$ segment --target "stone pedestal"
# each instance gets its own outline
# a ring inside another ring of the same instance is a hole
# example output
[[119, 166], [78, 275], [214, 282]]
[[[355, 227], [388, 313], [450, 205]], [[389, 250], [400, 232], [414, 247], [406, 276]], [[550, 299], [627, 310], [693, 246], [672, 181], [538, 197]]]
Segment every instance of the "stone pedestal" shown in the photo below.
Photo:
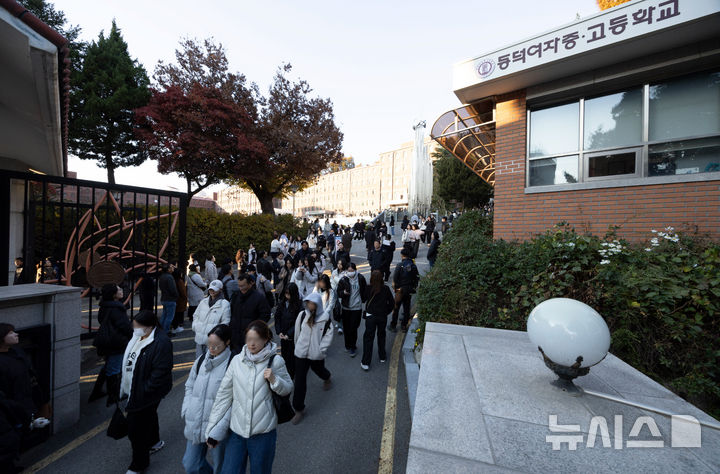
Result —
[[28, 284], [14, 286], [0, 287], [0, 321], [12, 324], [19, 330], [46, 324], [51, 325], [51, 389], [50, 398], [53, 409], [53, 433], [57, 432], [76, 423], [80, 414], [80, 392], [79, 388], [81, 345], [80, 339], [81, 325], [80, 296], [81, 288], [43, 284]]
[[[694, 424], [701, 434], [700, 447], [672, 447], [694, 439], [668, 416], [586, 394], [576, 398], [550, 384], [557, 377], [544, 365], [541, 355], [524, 332], [429, 323], [426, 329], [407, 465], [407, 473], [530, 472], [667, 472], [720, 473], [720, 431]], [[602, 362], [591, 369], [589, 375], [576, 379], [576, 385], [582, 388], [717, 424], [716, 420], [609, 353]]]

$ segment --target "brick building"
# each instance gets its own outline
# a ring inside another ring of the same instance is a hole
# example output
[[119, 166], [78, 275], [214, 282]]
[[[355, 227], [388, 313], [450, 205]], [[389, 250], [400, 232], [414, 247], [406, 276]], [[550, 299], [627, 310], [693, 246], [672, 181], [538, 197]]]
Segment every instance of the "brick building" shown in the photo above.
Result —
[[500, 239], [526, 239], [566, 220], [578, 230], [603, 235], [609, 226], [620, 225], [619, 234], [633, 241], [647, 238], [651, 229], [688, 227], [720, 238], [720, 27], [720, 2], [713, 0], [636, 0], [454, 66], [454, 92], [465, 105], [440, 117], [431, 131], [434, 138], [495, 187], [494, 236]]

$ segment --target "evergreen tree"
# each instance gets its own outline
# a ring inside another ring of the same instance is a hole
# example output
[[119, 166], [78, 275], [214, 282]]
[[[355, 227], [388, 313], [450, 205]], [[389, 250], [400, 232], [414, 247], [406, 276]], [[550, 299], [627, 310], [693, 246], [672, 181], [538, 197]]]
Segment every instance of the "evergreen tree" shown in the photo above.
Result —
[[107, 169], [109, 183], [115, 183], [114, 170], [119, 167], [137, 166], [147, 159], [147, 154], [140, 147], [134, 135], [134, 109], [147, 105], [150, 95], [148, 77], [144, 68], [129, 55], [127, 45], [113, 20], [111, 31], [107, 37], [101, 32], [97, 42], [93, 41], [86, 50], [82, 68], [75, 78], [71, 101], [69, 138], [71, 151], [81, 159], [96, 160], [99, 167]]
[[434, 194], [447, 203], [453, 200], [464, 203], [464, 207], [469, 209], [484, 206], [493, 195], [493, 187], [481, 178], [459, 160], [442, 147], [432, 155], [438, 159], [433, 163], [435, 176], [434, 189]]

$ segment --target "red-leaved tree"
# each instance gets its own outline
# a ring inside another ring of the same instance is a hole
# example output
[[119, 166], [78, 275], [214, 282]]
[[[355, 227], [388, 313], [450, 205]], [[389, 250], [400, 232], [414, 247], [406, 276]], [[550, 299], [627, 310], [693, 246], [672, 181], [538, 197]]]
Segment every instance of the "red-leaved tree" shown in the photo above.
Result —
[[249, 115], [241, 105], [225, 99], [217, 88], [194, 84], [187, 93], [177, 86], [171, 86], [163, 91], [153, 90], [149, 104], [136, 111], [137, 133], [152, 158], [158, 160], [158, 170], [162, 173], [177, 173], [186, 181], [189, 198], [203, 189], [224, 179], [235, 165], [234, 157], [241, 153], [264, 155], [264, 147], [250, 132], [252, 121]]

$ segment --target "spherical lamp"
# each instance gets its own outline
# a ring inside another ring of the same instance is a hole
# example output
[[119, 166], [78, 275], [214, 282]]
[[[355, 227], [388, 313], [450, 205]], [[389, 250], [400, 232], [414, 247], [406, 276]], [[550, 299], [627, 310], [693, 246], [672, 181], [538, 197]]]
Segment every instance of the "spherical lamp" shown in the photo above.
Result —
[[542, 354], [545, 364], [559, 376], [554, 384], [569, 392], [580, 392], [571, 381], [575, 378], [589, 373], [589, 368], [603, 360], [607, 354], [610, 344], [610, 332], [602, 316], [589, 306], [579, 301], [566, 298], [553, 298], [539, 304], [530, 313], [527, 323], [527, 330], [529, 338]]

